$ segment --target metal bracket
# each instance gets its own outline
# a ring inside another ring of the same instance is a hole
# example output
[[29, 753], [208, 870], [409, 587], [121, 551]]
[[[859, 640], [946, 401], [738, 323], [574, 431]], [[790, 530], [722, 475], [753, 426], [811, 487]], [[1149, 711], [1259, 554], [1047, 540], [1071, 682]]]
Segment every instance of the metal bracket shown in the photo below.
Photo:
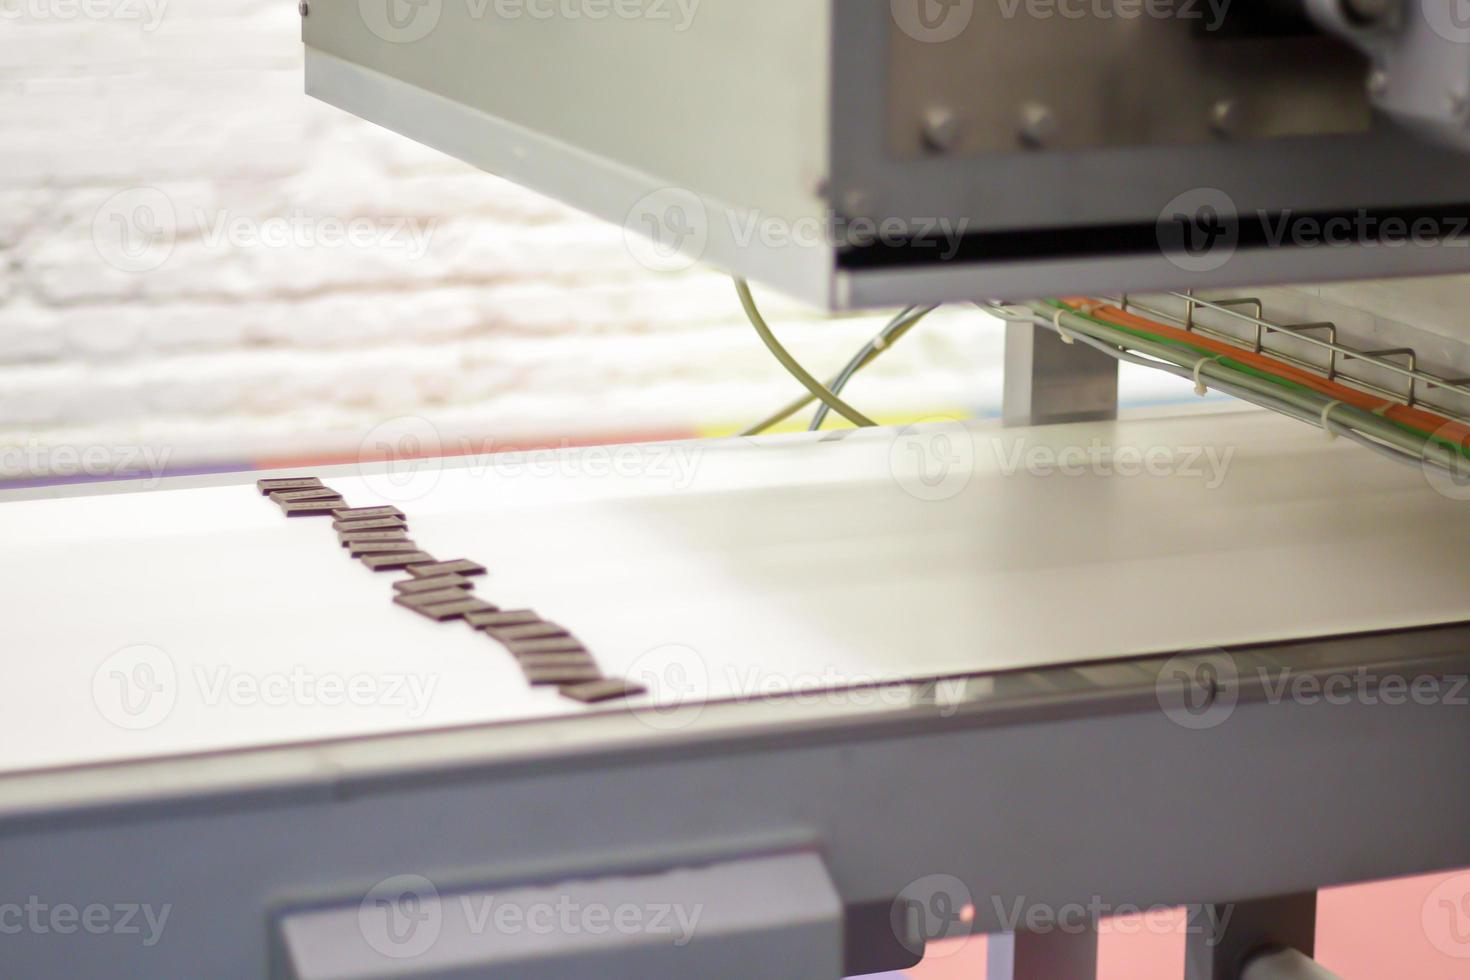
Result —
[[[1316, 892], [1307, 892], [1237, 903], [1189, 906], [1189, 928], [1186, 943], [1185, 980], [1265, 980], [1269, 978], [1329, 978], [1333, 976], [1312, 962], [1316, 927]], [[1303, 963], [1311, 966], [1315, 972], [1298, 972]], [[1283, 957], [1274, 954], [1292, 950], [1295, 955]]]
[[990, 934], [987, 941], [987, 980], [1094, 980], [1097, 974], [1097, 934], [1094, 926], [1081, 932], [1013, 933]]
[[1451, 0], [1409, 3], [1404, 0], [1306, 0], [1304, 6], [1310, 18], [1323, 30], [1352, 44], [1373, 60], [1366, 86], [1375, 108], [1416, 133], [1461, 150], [1470, 149], [1470, 131], [1466, 125], [1470, 102], [1470, 30], [1461, 21]]
[[1012, 321], [1007, 323], [1004, 369], [1003, 424], [1013, 426], [1116, 419], [1118, 404], [1118, 361], [1083, 344], [1066, 342], [1053, 332], [1029, 322]]
[[276, 920], [273, 975], [276, 980], [322, 980], [351, 976], [437, 980], [475, 976], [512, 976], [525, 980], [599, 980], [610, 977], [695, 977], [725, 980], [783, 976], [838, 980], [843, 970], [843, 907], [822, 860], [809, 852], [746, 859], [635, 876], [607, 877], [442, 893], [423, 875], [400, 875], [383, 880], [367, 892], [333, 905], [292, 912]]

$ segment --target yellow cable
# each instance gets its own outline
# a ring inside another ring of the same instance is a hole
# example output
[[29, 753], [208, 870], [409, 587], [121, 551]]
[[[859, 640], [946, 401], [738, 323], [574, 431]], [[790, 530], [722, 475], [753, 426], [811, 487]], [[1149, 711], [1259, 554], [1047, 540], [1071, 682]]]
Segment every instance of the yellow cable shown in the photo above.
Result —
[[735, 282], [737, 293], [752, 325], [768, 348], [786, 370], [816, 398], [857, 426], [872, 427], [877, 424], [834, 394], [801, 366], [795, 359], [779, 342], [757, 309], [747, 281], [736, 278]]

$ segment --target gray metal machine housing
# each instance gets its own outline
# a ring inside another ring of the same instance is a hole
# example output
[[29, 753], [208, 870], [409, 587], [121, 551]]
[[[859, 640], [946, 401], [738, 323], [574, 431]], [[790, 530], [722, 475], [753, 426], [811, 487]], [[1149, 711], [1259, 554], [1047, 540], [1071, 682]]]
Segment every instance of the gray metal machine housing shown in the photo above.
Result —
[[[533, 16], [534, 3], [505, 0], [312, 0], [303, 21], [308, 93], [441, 150], [654, 239], [650, 262], [678, 267], [702, 260], [827, 308], [1093, 291], [1361, 278], [1470, 269], [1466, 248], [1379, 248], [1369, 239], [1332, 247], [1269, 247], [1268, 230], [1282, 215], [1432, 218], [1439, 237], [1456, 237], [1469, 210], [1460, 151], [1368, 109], [1369, 60], [1351, 42], [1325, 34], [1230, 36], [1202, 4], [1171, 5], [1172, 16], [1137, 15], [1133, 0], [1097, 4], [1086, 17], [1053, 14], [1037, 1], [915, 0], [703, 0], [683, 19], [674, 3], [634, 4], [642, 16]], [[1215, 263], [1182, 262], [1166, 233], [1178, 216], [1197, 218], [1203, 208], [1231, 224], [1231, 251]], [[389, 20], [395, 4], [413, 14]]]

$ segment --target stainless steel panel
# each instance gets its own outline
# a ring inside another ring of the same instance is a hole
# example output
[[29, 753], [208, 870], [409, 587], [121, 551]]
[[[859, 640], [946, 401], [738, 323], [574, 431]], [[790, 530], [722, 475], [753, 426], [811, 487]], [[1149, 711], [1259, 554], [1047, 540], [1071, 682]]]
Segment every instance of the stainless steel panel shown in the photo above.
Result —
[[[506, 157], [497, 172], [533, 187], [542, 186], [529, 136], [551, 141], [569, 153], [596, 159], [610, 171], [641, 175], [657, 186], [683, 187], [718, 201], [784, 215], [814, 209], [816, 189], [826, 172], [825, 147], [830, 5], [782, 0], [710, 0], [632, 4], [637, 17], [617, 14], [629, 4], [527, 3], [520, 0], [313, 0], [301, 24], [307, 48], [362, 66], [489, 118], [455, 134], [461, 141], [499, 143]], [[392, 97], [381, 97], [352, 111], [395, 128]], [[422, 122], [441, 127], [454, 125], [443, 117]], [[627, 212], [605, 216], [622, 222]]]
[[[1377, 119], [1367, 133], [1245, 141], [1194, 142], [1148, 146], [1106, 146], [1089, 150], [1045, 149], [1038, 152], [914, 156], [894, 153], [885, 126], [874, 126], [874, 118], [886, 118], [889, 73], [877, 70], [901, 31], [888, 4], [836, 4], [834, 66], [831, 193], [833, 201], [876, 215], [964, 219], [970, 232], [1003, 229], [1049, 229], [1118, 224], [1154, 225], [1171, 201], [1187, 192], [1210, 187], [1226, 193], [1240, 216], [1291, 209], [1297, 212], [1463, 202], [1465, 157]], [[1426, 272], [1470, 266], [1469, 250], [1375, 249], [1362, 256], [1353, 248], [1288, 249], [1272, 249], [1267, 271], [1246, 267], [1244, 250], [1230, 263], [1205, 273], [1171, 267], [1153, 250], [1151, 268], [1121, 266], [1114, 271], [1116, 289], [1126, 282], [1172, 282], [1177, 285], [1236, 284], [1269, 281], [1317, 281], [1374, 274], [1371, 269], [1420, 264]], [[1067, 74], [1070, 51], [1061, 49], [969, 96], [971, 103], [994, 100], [1038, 74]], [[1159, 87], [1188, 84], [1177, 70], [1159, 70]], [[1026, 277], [995, 261], [983, 272], [1013, 280]], [[1346, 262], [1341, 272], [1295, 274], [1292, 267], [1330, 268]], [[1059, 286], [1067, 282], [1065, 269], [1052, 273]], [[1034, 259], [1016, 266], [1040, 265]]]
[[[888, 34], [886, 77], [888, 150], [900, 158], [934, 154], [935, 113], [952, 116], [952, 138], [946, 152], [955, 155], [1024, 151], [1034, 146], [1049, 150], [1255, 140], [1281, 137], [1365, 132], [1369, 124], [1365, 59], [1346, 45], [1325, 37], [1227, 38], [1211, 28], [1228, 4], [1213, 8], [1202, 0], [1173, 4], [1126, 0], [974, 0], [971, 15], [960, 34], [943, 42], [912, 34], [899, 18]], [[948, 15], [959, 19], [970, 4], [952, 4]], [[1050, 121], [1042, 125], [1027, 116], [1043, 111]]]

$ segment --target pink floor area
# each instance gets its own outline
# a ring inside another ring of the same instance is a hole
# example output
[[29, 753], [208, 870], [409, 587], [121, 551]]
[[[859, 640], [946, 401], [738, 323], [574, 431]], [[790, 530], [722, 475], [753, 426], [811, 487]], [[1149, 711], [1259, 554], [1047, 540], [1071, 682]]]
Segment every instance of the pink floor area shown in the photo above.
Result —
[[[1437, 874], [1324, 890], [1319, 894], [1317, 957], [1323, 965], [1347, 980], [1470, 980], [1470, 874], [1469, 870], [1451, 875]], [[1183, 967], [1185, 917], [1182, 911], [1106, 920], [1100, 930], [1098, 980], [1180, 980]], [[985, 980], [985, 937], [979, 936], [938, 945], [921, 965], [899, 976], [914, 980]]]

